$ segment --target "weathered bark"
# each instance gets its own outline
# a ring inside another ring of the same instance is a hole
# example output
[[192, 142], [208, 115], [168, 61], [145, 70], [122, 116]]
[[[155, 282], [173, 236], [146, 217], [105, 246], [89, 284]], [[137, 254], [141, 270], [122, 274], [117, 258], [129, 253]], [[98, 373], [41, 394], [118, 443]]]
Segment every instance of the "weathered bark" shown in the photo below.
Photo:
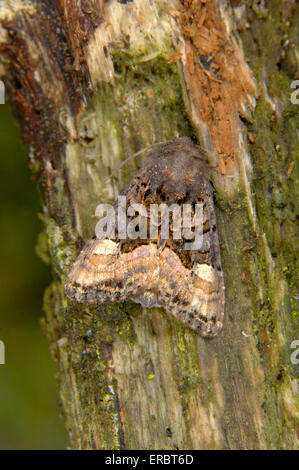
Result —
[[[295, 218], [294, 163], [298, 146], [296, 131], [297, 107], [290, 102], [291, 82], [298, 74], [295, 46], [298, 5], [294, 0], [249, 2], [217, 0], [195, 1], [138, 0], [128, 1], [6, 0], [0, 3], [2, 72], [13, 109], [28, 143], [31, 168], [38, 182], [44, 211], [45, 229], [39, 240], [39, 252], [53, 267], [53, 281], [45, 295], [44, 328], [56, 365], [62, 411], [73, 448], [130, 449], [239, 449], [294, 448], [296, 444], [295, 366], [290, 361], [291, 343], [295, 338]], [[131, 302], [99, 308], [72, 303], [66, 299], [63, 287], [68, 268], [95, 227], [94, 209], [101, 202], [112, 202], [137, 170], [138, 159], [131, 160], [118, 171], [122, 160], [148, 145], [182, 135], [194, 136], [210, 152], [226, 286], [226, 310], [223, 333], [208, 342], [157, 309], [146, 311]]]

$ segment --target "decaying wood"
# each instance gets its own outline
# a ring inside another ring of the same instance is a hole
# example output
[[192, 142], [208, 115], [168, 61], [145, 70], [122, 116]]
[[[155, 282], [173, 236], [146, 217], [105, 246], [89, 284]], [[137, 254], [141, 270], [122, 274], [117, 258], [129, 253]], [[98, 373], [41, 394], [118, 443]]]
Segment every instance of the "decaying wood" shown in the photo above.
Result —
[[[129, 1], [4, 0], [0, 5], [1, 28], [0, 33], [1, 73], [15, 114], [27, 142], [31, 168], [40, 188], [46, 229], [41, 238], [48, 241], [44, 258], [49, 258], [53, 269], [53, 282], [46, 292], [44, 327], [56, 365], [62, 413], [74, 448], [129, 449], [239, 449], [294, 448], [297, 441], [295, 395], [296, 390], [295, 367], [290, 360], [292, 340], [297, 339], [295, 328], [295, 229], [294, 164], [298, 144], [296, 140], [296, 106], [290, 102], [291, 81], [298, 78], [296, 35], [298, 8], [295, 1], [245, 2], [220, 0], [194, 1], [139, 0]], [[157, 309], [145, 311], [133, 303], [96, 308], [67, 301], [63, 287], [66, 275], [84, 242], [93, 232], [97, 220], [94, 216], [95, 207], [102, 202], [112, 202], [134, 173], [140, 162], [132, 159], [119, 171], [122, 160], [149, 145], [183, 135], [194, 136], [209, 153], [213, 171], [226, 289], [226, 312], [223, 333], [211, 341], [203, 339]]]

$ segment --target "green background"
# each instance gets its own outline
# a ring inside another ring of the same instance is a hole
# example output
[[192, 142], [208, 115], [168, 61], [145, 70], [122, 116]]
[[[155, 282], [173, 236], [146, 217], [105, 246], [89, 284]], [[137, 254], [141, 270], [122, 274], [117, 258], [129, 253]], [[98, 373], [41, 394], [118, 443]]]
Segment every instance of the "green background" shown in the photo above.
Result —
[[55, 367], [50, 357], [46, 340], [41, 330], [40, 319], [43, 315], [42, 307], [44, 291], [51, 279], [50, 270], [37, 255], [35, 250], [38, 234], [42, 229], [42, 223], [38, 217], [41, 207], [35, 183], [32, 179], [28, 165], [28, 157], [21, 140], [20, 132], [13, 119], [9, 106], [0, 104], [0, 143], [1, 147], [0, 170], [1, 175], [0, 218], [0, 249], [1, 253], [0, 274], [0, 338], [5, 344], [5, 365], [0, 365], [0, 449], [65, 449], [69, 444], [62, 420], [59, 415], [58, 396], [55, 380]]

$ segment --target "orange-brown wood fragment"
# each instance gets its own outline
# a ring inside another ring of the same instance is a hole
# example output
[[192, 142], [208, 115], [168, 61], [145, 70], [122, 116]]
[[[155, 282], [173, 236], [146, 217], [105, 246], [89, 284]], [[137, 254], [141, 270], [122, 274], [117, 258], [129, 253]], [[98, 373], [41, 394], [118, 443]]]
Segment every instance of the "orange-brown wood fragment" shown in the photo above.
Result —
[[238, 132], [240, 128], [239, 115], [244, 107], [251, 109], [251, 104], [248, 95], [254, 95], [255, 89], [253, 78], [237, 42], [227, 31], [224, 21], [220, 17], [214, 0], [204, 2], [183, 0], [180, 7], [181, 14], [179, 19], [183, 36], [185, 40], [185, 61], [183, 61], [183, 69], [186, 86], [193, 112], [197, 117], [208, 125], [209, 132], [218, 155], [219, 173], [224, 174], [232, 172], [236, 163], [235, 157], [239, 147]]

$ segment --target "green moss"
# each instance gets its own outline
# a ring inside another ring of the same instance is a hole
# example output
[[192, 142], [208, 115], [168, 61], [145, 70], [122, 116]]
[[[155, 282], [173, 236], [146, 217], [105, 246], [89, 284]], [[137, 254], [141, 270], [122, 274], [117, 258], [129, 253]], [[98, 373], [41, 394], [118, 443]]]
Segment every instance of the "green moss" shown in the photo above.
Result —
[[43, 260], [45, 264], [50, 264], [51, 259], [50, 258], [48, 244], [48, 239], [46, 231], [42, 232], [39, 233], [36, 245], [35, 250], [39, 257]]
[[147, 380], [153, 380], [151, 379], [155, 378], [155, 374], [148, 374], [147, 376]]
[[74, 240], [76, 240], [77, 236], [72, 229], [68, 226], [59, 226], [53, 219], [49, 219], [47, 223], [47, 228], [46, 228], [48, 240], [48, 247], [51, 258], [54, 262], [54, 268], [57, 273], [64, 278], [69, 267], [70, 260], [74, 258]]
[[[280, 396], [290, 377], [287, 346], [293, 334], [291, 327], [284, 331], [295, 308], [286, 285], [287, 280], [291, 292], [295, 292], [295, 270], [292, 263], [295, 252], [293, 176], [287, 177], [286, 172], [297, 151], [293, 107], [284, 101], [288, 93], [289, 79], [284, 71], [277, 68], [281, 41], [285, 35], [277, 27], [277, 14], [271, 7], [265, 12], [251, 2], [257, 16], [252, 23], [253, 37], [244, 32], [244, 42], [247, 55], [258, 80], [265, 82], [266, 94], [261, 86], [254, 117], [255, 124], [248, 129], [256, 135], [251, 151], [255, 172], [251, 187], [257, 216], [257, 234], [248, 215], [248, 202], [245, 190], [241, 186], [233, 198], [216, 193], [217, 214], [226, 286], [226, 316], [229, 320], [224, 339], [220, 337], [207, 344], [176, 321], [172, 319], [175, 376], [183, 403], [183, 409], [187, 410], [190, 397], [199, 393], [204, 406], [216, 401], [212, 370], [203, 377], [198, 361], [199, 345], [212, 365], [213, 354], [217, 355], [219, 370], [219, 387], [224, 387], [225, 409], [222, 422], [227, 434], [227, 445], [238, 447], [246, 440], [245, 431], [247, 423], [240, 423], [235, 407], [235, 393], [232, 378], [241, 376], [243, 387], [253, 387], [243, 350], [242, 330], [251, 326], [265, 373], [264, 411], [265, 435], [270, 446], [278, 448], [293, 425], [293, 417], [286, 412], [288, 430], [284, 429], [278, 415], [283, 406]], [[148, 61], [144, 57], [154, 51], [148, 50], [139, 57], [123, 52], [112, 55], [116, 76], [113, 84], [101, 83], [94, 95], [92, 104], [79, 123], [79, 140], [70, 144], [67, 153], [67, 164], [78, 226], [84, 240], [94, 231], [94, 209], [99, 202], [113, 201], [117, 192], [121, 191], [140, 165], [140, 161], [130, 160], [119, 172], [119, 167], [126, 157], [156, 141], [164, 141], [178, 135], [195, 135], [186, 113], [177, 66], [167, 63], [165, 50]], [[140, 307], [132, 302], [117, 305], [101, 307], [76, 304], [66, 299], [63, 290], [64, 279], [71, 262], [78, 253], [77, 235], [65, 222], [60, 225], [52, 219], [47, 224], [48, 248], [40, 242], [40, 249], [44, 256], [49, 252], [56, 274], [61, 280], [61, 284], [53, 284], [45, 296], [46, 319], [44, 323], [55, 359], [59, 364], [61, 387], [61, 398], [67, 410], [67, 425], [72, 431], [74, 421], [80, 437], [84, 434], [89, 446], [95, 446], [94, 430], [99, 429], [102, 448], [118, 449], [123, 446], [115, 383], [109, 380], [107, 356], [116, 338], [125, 345], [133, 348], [136, 342], [134, 323], [140, 313]], [[144, 376], [153, 387], [160, 377], [151, 370], [146, 370]], [[62, 180], [56, 186], [58, 204], [64, 204]], [[248, 271], [250, 278], [248, 282], [241, 282], [243, 271]], [[278, 103], [279, 115], [274, 114], [273, 103]], [[151, 355], [144, 351], [147, 361], [152, 364]], [[280, 341], [281, 336], [285, 341], [284, 346]]]
[[[113, 329], [108, 315], [98, 315], [95, 307], [83, 307], [83, 315], [80, 311], [80, 305], [68, 301], [68, 308], [65, 310], [65, 303], [60, 291], [60, 286], [53, 284], [47, 291], [45, 297], [45, 309], [47, 316], [43, 323], [53, 351], [53, 356], [59, 364], [59, 371], [60, 393], [61, 399], [68, 411], [66, 418], [66, 425], [69, 431], [73, 431], [75, 420], [77, 434], [83, 436], [92, 448], [98, 446], [94, 443], [93, 428], [89, 420], [92, 419], [96, 427], [100, 427], [100, 437], [103, 449], [120, 448], [119, 433], [119, 422], [114, 383], [107, 383], [107, 360], [104, 346], [113, 341]], [[53, 327], [58, 321], [63, 322], [55, 333]], [[61, 336], [61, 331], [65, 331], [65, 337], [57, 337], [58, 332]], [[84, 449], [84, 442], [80, 446]]]

